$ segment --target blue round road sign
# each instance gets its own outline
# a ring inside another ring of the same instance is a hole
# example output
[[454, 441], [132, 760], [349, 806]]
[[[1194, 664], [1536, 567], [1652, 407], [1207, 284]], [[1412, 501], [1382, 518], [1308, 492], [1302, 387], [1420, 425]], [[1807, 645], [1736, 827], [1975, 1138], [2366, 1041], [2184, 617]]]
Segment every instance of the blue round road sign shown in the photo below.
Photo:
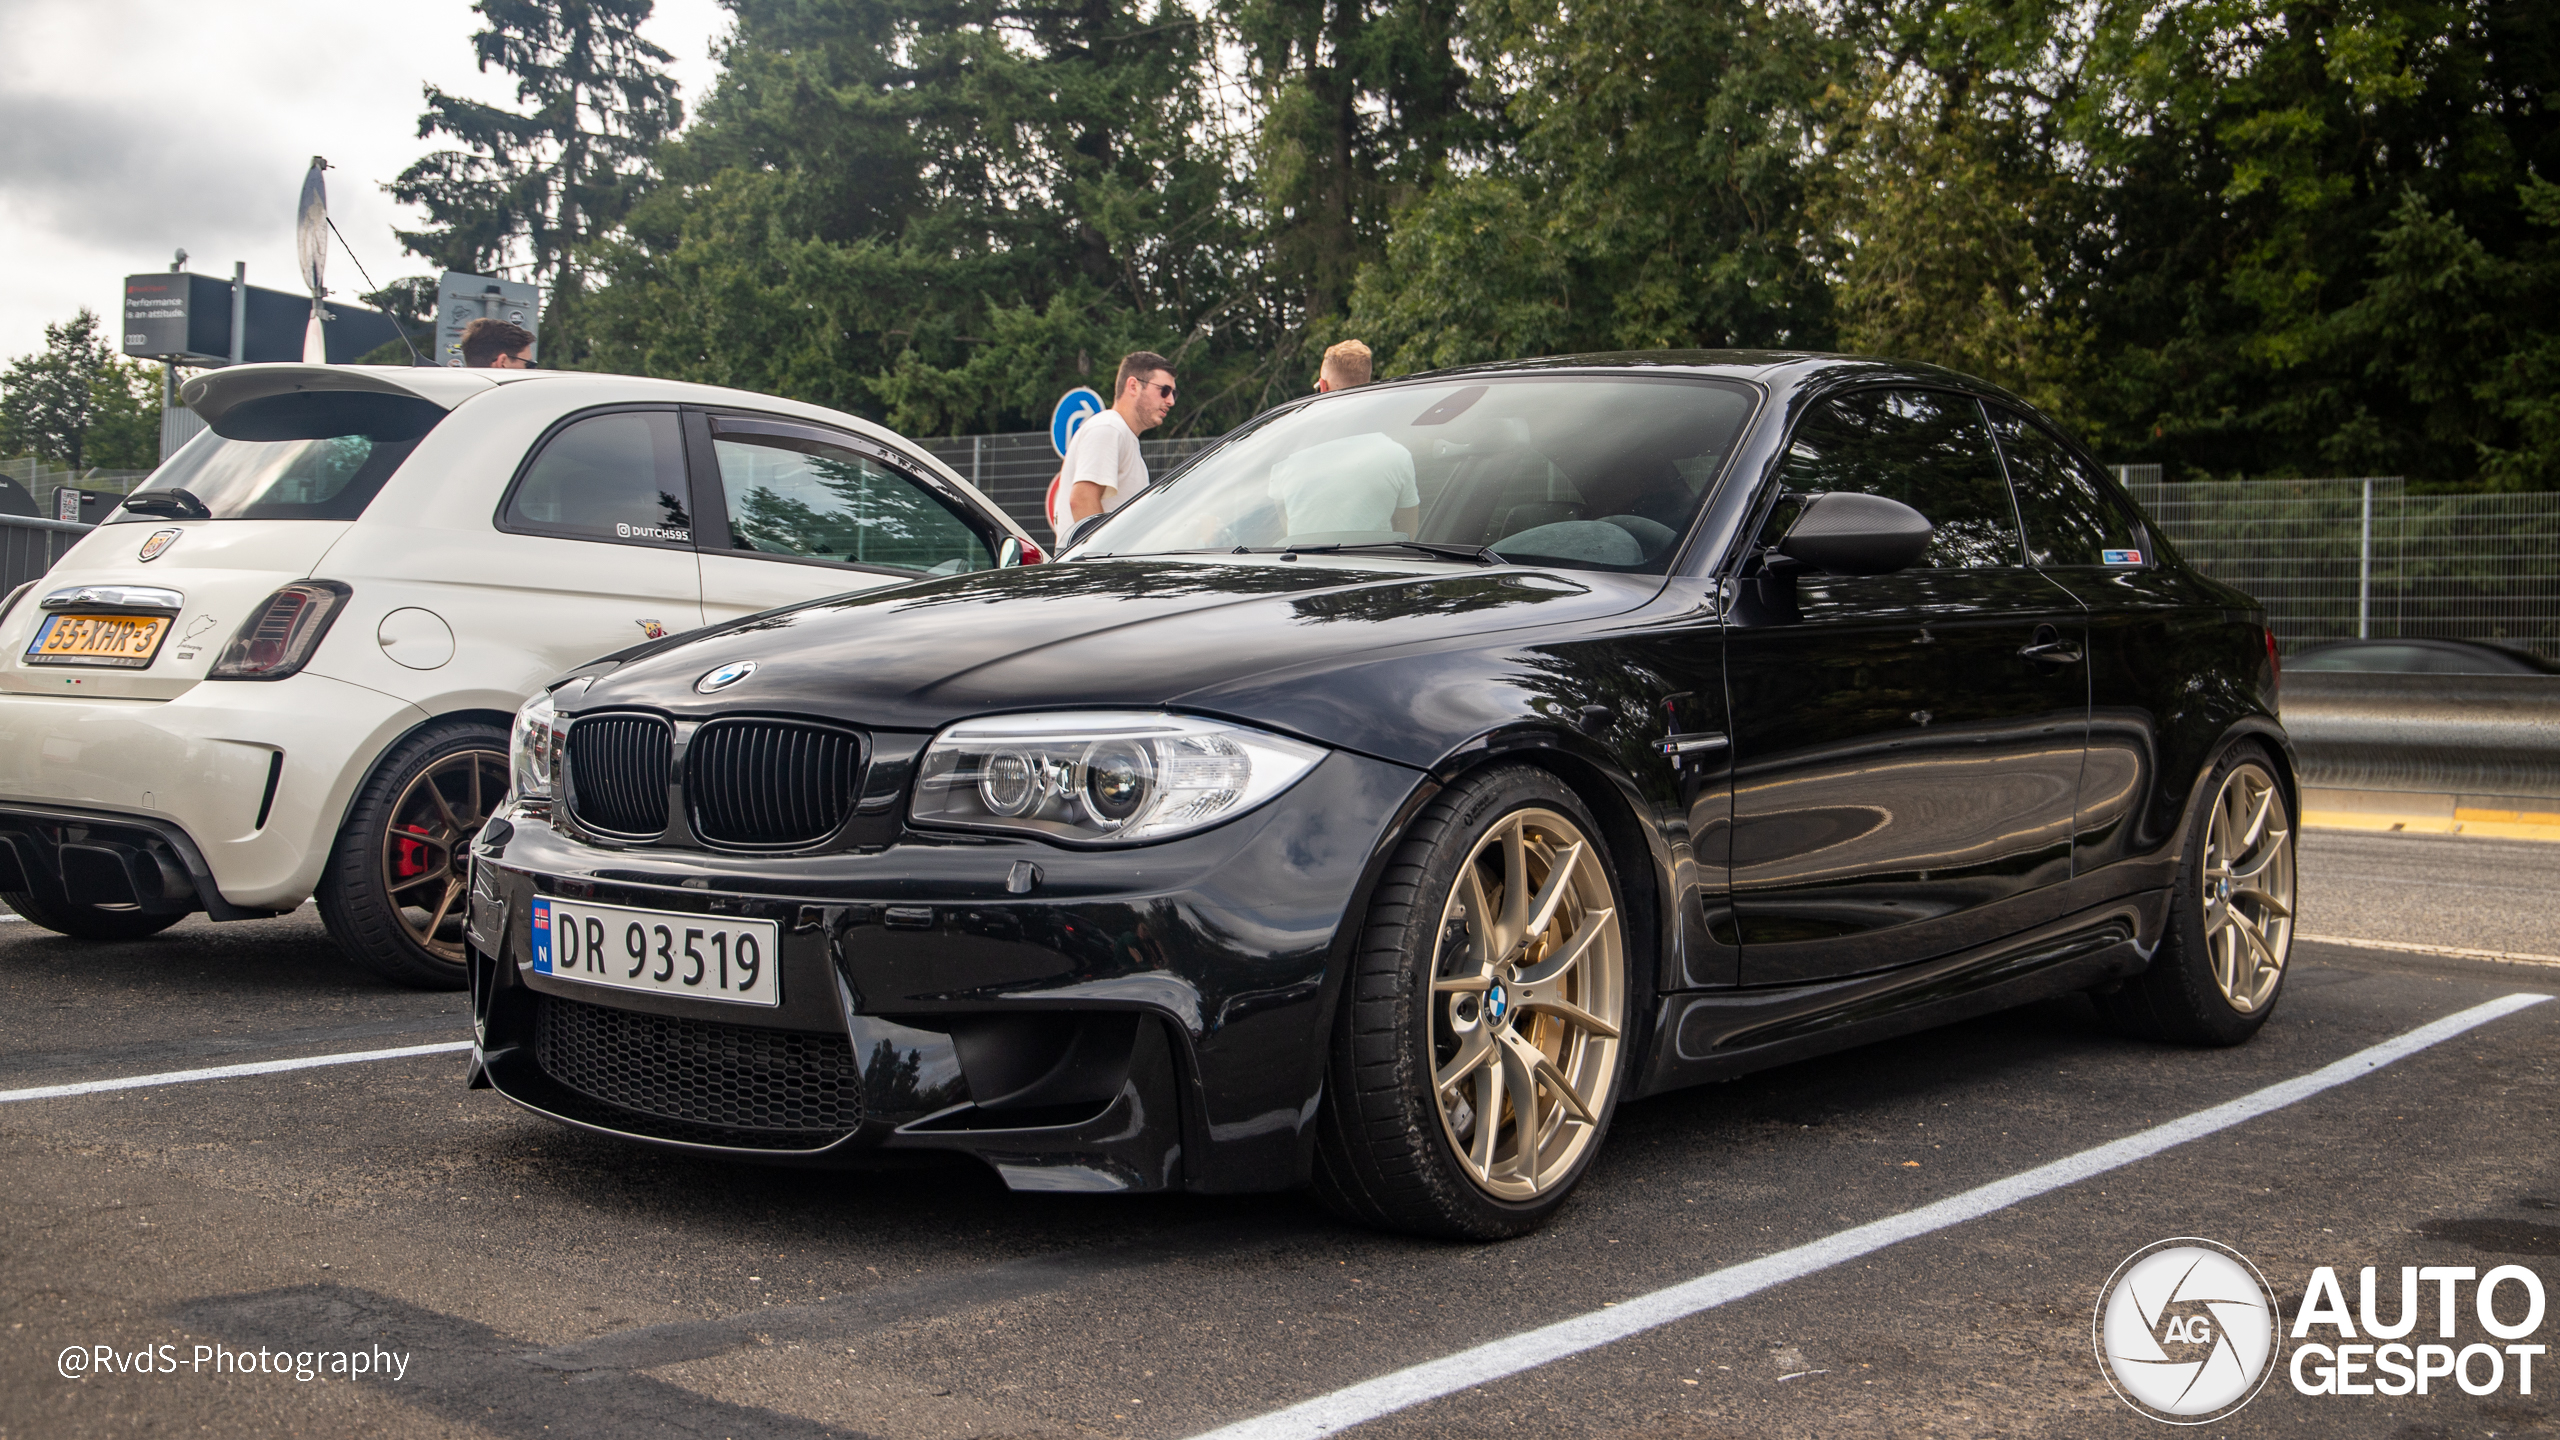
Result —
[[1061, 397], [1054, 410], [1050, 427], [1050, 436], [1054, 451], [1063, 458], [1066, 446], [1078, 427], [1088, 418], [1106, 408], [1103, 399], [1092, 389], [1078, 386]]

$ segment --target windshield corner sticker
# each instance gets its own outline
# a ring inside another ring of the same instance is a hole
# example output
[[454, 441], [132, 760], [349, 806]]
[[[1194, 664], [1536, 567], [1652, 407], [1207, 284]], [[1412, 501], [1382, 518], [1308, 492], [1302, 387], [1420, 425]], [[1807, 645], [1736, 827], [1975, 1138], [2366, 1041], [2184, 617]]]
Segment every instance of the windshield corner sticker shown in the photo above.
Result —
[[551, 906], [548, 900], [538, 898], [532, 903], [531, 934], [531, 954], [533, 971], [545, 974], [552, 973]]
[[653, 640], [665, 637], [668, 633], [660, 619], [636, 619], [634, 623], [642, 630], [645, 638]]
[[175, 527], [155, 531], [146, 538], [139, 550], [139, 560], [146, 562], [156, 559], [173, 545], [183, 532]]
[[2141, 565], [2144, 561], [2143, 553], [2137, 549], [2104, 549], [2102, 553], [2102, 563], [2109, 566], [2122, 565]]

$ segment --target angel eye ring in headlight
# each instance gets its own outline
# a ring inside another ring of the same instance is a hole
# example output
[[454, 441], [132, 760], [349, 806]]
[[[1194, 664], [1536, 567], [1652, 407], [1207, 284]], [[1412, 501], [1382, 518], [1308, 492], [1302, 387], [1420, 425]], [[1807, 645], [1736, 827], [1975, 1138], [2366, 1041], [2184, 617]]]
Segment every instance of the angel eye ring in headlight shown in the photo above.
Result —
[[1004, 817], [1016, 817], [1028, 813], [1040, 800], [1044, 776], [1042, 769], [1021, 752], [1006, 751], [987, 756], [977, 781], [979, 797], [990, 813]]
[[1323, 759], [1322, 748], [1239, 724], [1193, 716], [1139, 712], [1076, 712], [989, 717], [959, 722], [936, 736], [923, 757], [910, 815], [920, 824], [1035, 834], [1060, 841], [1105, 844], [1161, 839], [1197, 830], [1247, 812], [1288, 788]]

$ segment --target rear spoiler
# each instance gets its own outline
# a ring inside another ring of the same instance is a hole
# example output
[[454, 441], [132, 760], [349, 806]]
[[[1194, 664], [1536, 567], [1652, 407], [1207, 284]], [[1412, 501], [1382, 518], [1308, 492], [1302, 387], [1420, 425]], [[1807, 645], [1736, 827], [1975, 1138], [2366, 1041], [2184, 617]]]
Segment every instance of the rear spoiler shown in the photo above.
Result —
[[494, 387], [496, 382], [485, 374], [454, 368], [286, 364], [234, 365], [189, 379], [179, 392], [182, 402], [210, 425], [217, 425], [227, 411], [247, 401], [294, 392], [349, 392], [383, 394], [425, 401], [447, 411], [472, 396]]

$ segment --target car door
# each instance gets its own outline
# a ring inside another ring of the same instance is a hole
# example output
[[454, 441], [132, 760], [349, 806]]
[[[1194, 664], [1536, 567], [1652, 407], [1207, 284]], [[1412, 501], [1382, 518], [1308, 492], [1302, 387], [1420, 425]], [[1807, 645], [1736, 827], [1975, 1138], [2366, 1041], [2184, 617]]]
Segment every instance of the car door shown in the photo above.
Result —
[[1980, 407], [1970, 396], [1915, 388], [1868, 388], [1832, 397], [1808, 410], [1791, 438], [1759, 543], [1774, 546], [1810, 495], [1844, 490], [1884, 495], [1915, 507], [1936, 527], [1927, 551], [1911, 568], [1885, 576], [1765, 575], [1742, 583], [1726, 630], [1726, 676], [1733, 747], [1732, 899], [1745, 985], [1801, 983], [1892, 968], [1988, 942], [2024, 922], [2018, 902], [2067, 878], [2087, 707], [2082, 610], [2072, 595], [2025, 564], [2013, 504]]
[[960, 496], [887, 447], [827, 427], [769, 417], [698, 412], [691, 416], [705, 521], [699, 562], [704, 612], [714, 622], [802, 601], [921, 578], [994, 567], [1002, 536]]
[[2146, 817], [2145, 798], [2154, 794], [2165, 708], [2174, 705], [2184, 677], [2215, 669], [2188, 652], [2201, 642], [2218, 654], [2227, 641], [2219, 613], [2195, 607], [2155, 546], [2143, 518], [2104, 472], [2029, 415], [1994, 403], [1987, 410], [2017, 497], [2030, 561], [2073, 594], [2089, 612], [2090, 740], [2075, 822], [2075, 873], [2088, 874], [2123, 856], [2151, 852], [2167, 839], [2180, 817], [2175, 803]]
[[500, 503], [493, 534], [464, 553], [437, 556], [437, 580], [451, 591], [442, 603], [463, 635], [506, 636], [507, 644], [543, 658], [545, 671], [528, 683], [656, 634], [681, 632], [701, 624], [698, 570], [680, 418], [674, 407], [618, 407], [570, 416], [539, 439]]

